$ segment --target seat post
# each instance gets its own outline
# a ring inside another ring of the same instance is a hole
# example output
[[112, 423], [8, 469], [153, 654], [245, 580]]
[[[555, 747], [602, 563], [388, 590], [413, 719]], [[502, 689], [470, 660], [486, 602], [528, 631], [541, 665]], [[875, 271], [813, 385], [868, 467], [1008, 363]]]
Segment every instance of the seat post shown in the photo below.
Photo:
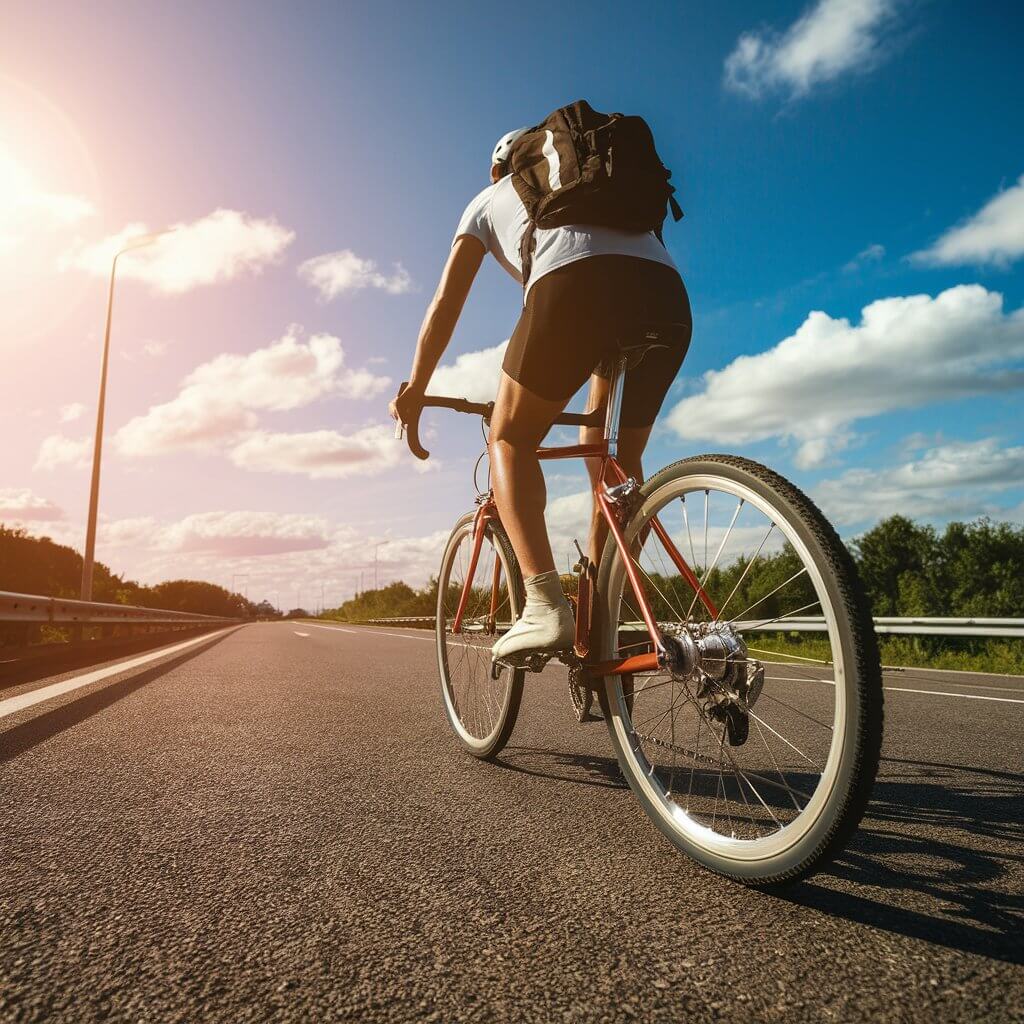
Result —
[[612, 458], [617, 458], [617, 445], [619, 434], [619, 426], [627, 363], [627, 356], [621, 356], [616, 362], [611, 381], [605, 421], [604, 438], [608, 445], [608, 453]]

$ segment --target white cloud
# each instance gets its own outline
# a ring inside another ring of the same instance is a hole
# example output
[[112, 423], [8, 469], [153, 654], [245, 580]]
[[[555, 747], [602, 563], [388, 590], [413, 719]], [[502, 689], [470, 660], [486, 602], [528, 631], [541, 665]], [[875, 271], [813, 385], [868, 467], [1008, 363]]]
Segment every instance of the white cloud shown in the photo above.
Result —
[[392, 428], [374, 425], [346, 435], [330, 430], [293, 433], [256, 432], [247, 437], [231, 450], [230, 457], [235, 466], [252, 471], [303, 474], [313, 479], [336, 479], [356, 475], [367, 475], [383, 471], [397, 465], [408, 457], [405, 442], [396, 440]]
[[75, 439], [59, 434], [53, 434], [42, 440], [35, 464], [36, 469], [52, 470], [67, 465], [77, 468], [87, 467], [92, 445], [92, 438], [88, 436]]
[[755, 98], [772, 89], [785, 89], [794, 97], [805, 95], [814, 85], [832, 80], [847, 72], [863, 72], [871, 69], [884, 54], [883, 30], [891, 19], [897, 5], [895, 0], [819, 0], [783, 33], [768, 30], [744, 33], [725, 62], [725, 84], [735, 91]]
[[144, 343], [142, 349], [144, 354], [150, 357], [156, 358], [164, 354], [167, 348], [167, 342], [159, 340], [149, 340]]
[[774, 437], [800, 444], [799, 457], [805, 467], [821, 461], [838, 446], [850, 443], [849, 425], [855, 421], [890, 411], [985, 394], [994, 394], [1024, 387], [1024, 375], [1018, 367], [1024, 352], [1024, 310], [1004, 314], [1002, 296], [979, 285], [959, 285], [935, 296], [921, 295], [881, 299], [863, 308], [860, 324], [813, 311], [795, 333], [761, 354], [739, 357], [723, 369], [704, 374], [702, 391], [679, 402], [667, 416], [667, 423], [682, 438], [728, 444], [745, 443]]
[[161, 548], [184, 553], [203, 552], [229, 557], [277, 555], [290, 552], [307, 552], [326, 548], [330, 542], [330, 529], [326, 520], [317, 516], [246, 511], [221, 511], [194, 514], [161, 530], [158, 542]]
[[76, 402], [62, 406], [59, 412], [60, 422], [65, 423], [72, 422], [80, 418], [86, 410], [86, 405]]
[[952, 442], [926, 450], [917, 459], [886, 469], [855, 468], [818, 485], [813, 495], [833, 521], [843, 527], [872, 522], [897, 513], [914, 518], [950, 518], [956, 516], [974, 517], [994, 511], [989, 500], [992, 494], [1024, 485], [1024, 446], [1003, 447], [995, 437], [971, 442]]
[[991, 264], [1005, 266], [1024, 255], [1024, 174], [1016, 184], [993, 197], [976, 213], [960, 225], [948, 230], [928, 249], [914, 254], [913, 258], [918, 262], [936, 265], [979, 264]]
[[50, 501], [35, 494], [30, 489], [4, 488], [0, 490], [0, 522], [50, 521], [61, 520], [64, 516], [63, 511]]
[[360, 257], [352, 251], [347, 249], [321, 255], [303, 262], [298, 269], [299, 275], [319, 291], [323, 299], [330, 300], [346, 292], [372, 288], [383, 290], [391, 294], [401, 294], [411, 291], [413, 286], [410, 276], [400, 263], [394, 264], [394, 272], [390, 275], [382, 273], [373, 260]]
[[875, 263], [883, 259], [886, 253], [885, 247], [880, 244], [876, 243], [868, 246], [862, 250], [852, 259], [843, 268], [845, 272], [852, 272], [869, 263]]
[[126, 423], [115, 436], [120, 452], [129, 455], [155, 455], [181, 450], [212, 450], [237, 441], [258, 426], [257, 411], [284, 411], [304, 406], [330, 394], [352, 399], [373, 397], [389, 386], [389, 378], [345, 366], [344, 350], [338, 337], [322, 334], [300, 341], [297, 328], [291, 328], [280, 340], [246, 354], [222, 354], [196, 368], [183, 381], [179, 393], [168, 402], [151, 407], [148, 412]]
[[153, 517], [144, 516], [112, 520], [101, 519], [98, 525], [97, 541], [99, 548], [149, 546], [158, 542], [161, 526]]
[[49, 191], [33, 178], [29, 171], [0, 147], [0, 253], [16, 252], [30, 236], [42, 234], [73, 225], [95, 214], [95, 208], [89, 200], [77, 195]]
[[[219, 209], [191, 223], [179, 223], [150, 246], [127, 253], [118, 260], [118, 277], [140, 280], [158, 291], [170, 294], [182, 293], [196, 287], [233, 279], [245, 273], [258, 273], [279, 258], [296, 235], [270, 218], [262, 219], [231, 209]], [[132, 223], [120, 232], [97, 243], [72, 247], [59, 262], [60, 269], [77, 268], [102, 276], [109, 275], [113, 256], [132, 240], [149, 232], [146, 224]]]
[[502, 359], [509, 343], [508, 339], [494, 347], [462, 354], [456, 358], [455, 363], [439, 366], [431, 378], [427, 393], [451, 397], [459, 397], [478, 402], [487, 402], [495, 399], [500, 381]]

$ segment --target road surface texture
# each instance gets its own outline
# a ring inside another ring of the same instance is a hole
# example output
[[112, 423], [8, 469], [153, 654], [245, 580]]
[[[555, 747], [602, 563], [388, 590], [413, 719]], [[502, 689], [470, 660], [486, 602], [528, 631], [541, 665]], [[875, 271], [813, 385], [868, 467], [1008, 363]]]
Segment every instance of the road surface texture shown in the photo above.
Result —
[[250, 625], [150, 652], [122, 656], [113, 675], [93, 667], [0, 685], [0, 1020], [7, 1021], [683, 1021], [1024, 1021], [1024, 799], [1021, 755], [1024, 730], [1024, 679], [942, 673], [888, 674], [885, 754], [873, 804], [859, 837], [831, 869], [779, 896], [760, 893], [715, 877], [676, 852], [642, 814], [617, 770], [603, 722], [575, 723], [561, 668], [529, 679], [517, 730], [498, 764], [479, 763], [459, 750], [443, 717], [429, 633], [283, 622]]

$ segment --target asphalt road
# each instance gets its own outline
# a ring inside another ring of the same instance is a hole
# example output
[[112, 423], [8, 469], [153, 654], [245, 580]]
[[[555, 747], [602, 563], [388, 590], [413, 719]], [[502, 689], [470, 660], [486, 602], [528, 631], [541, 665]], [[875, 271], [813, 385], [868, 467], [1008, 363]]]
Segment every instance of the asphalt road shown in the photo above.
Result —
[[55, 677], [0, 681], [0, 1021], [324, 1021], [1024, 1021], [1024, 773], [1024, 679], [944, 673], [887, 673], [887, 728], [881, 776], [860, 836], [830, 870], [780, 896], [755, 892], [715, 877], [680, 855], [650, 826], [618, 774], [604, 725], [575, 723], [560, 668], [529, 681], [517, 730], [498, 764], [476, 762], [457, 747], [443, 717], [428, 633], [271, 623], [242, 627], [172, 650], [125, 656], [105, 678], [98, 666], [68, 668]]

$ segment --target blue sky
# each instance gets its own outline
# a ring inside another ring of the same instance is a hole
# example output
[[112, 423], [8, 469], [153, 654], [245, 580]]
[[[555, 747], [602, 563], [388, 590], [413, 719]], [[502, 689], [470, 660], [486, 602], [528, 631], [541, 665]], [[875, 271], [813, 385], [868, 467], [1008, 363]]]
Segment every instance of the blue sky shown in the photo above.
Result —
[[[1024, 17], [1014, 5], [903, 0], [827, 0], [823, 2], [540, 5], [267, 3], [6, 4], [0, 55], [9, 126], [30, 108], [47, 111], [21, 152], [9, 131], [8, 146], [52, 196], [76, 196], [92, 208], [64, 236], [47, 235], [55, 259], [36, 265], [0, 338], [11, 371], [0, 408], [0, 429], [23, 440], [0, 461], [8, 518], [78, 545], [88, 484], [82, 455], [92, 413], [103, 307], [103, 245], [132, 225], [188, 225], [212, 263], [206, 279], [174, 278], [174, 253], [124, 279], [117, 312], [99, 557], [145, 580], [186, 572], [225, 582], [234, 571], [249, 575], [254, 596], [325, 584], [331, 601], [352, 589], [376, 539], [387, 575], [421, 579], [436, 561], [440, 535], [473, 498], [468, 470], [479, 447], [476, 425], [448, 414], [431, 417], [439, 468], [424, 474], [382, 445], [386, 398], [406, 373], [418, 326], [464, 204], [483, 186], [494, 138], [580, 96], [599, 108], [641, 113], [651, 122], [687, 217], [665, 235], [690, 289], [695, 321], [693, 348], [665, 408], [646, 465], [708, 450], [734, 450], [769, 463], [810, 491], [850, 537], [896, 510], [936, 522], [985, 514], [1020, 520], [1024, 495], [1024, 440], [1020, 423], [1024, 241], [1024, 107], [1018, 48]], [[445, 361], [497, 346], [511, 331], [522, 296], [493, 262], [482, 271]], [[289, 357], [308, 360], [327, 386], [282, 376], [278, 402], [235, 380], [260, 373], [258, 353], [290, 335]], [[562, 467], [550, 483], [556, 543], [579, 531], [581, 477]], [[328, 299], [298, 270], [307, 260], [348, 251]], [[186, 438], [182, 419], [201, 420], [219, 402], [222, 416]], [[481, 355], [469, 375], [478, 383], [493, 360]], [[184, 377], [215, 362], [188, 395]], [[237, 212], [233, 221], [206, 221], [218, 209]], [[311, 355], [314, 335], [337, 339]], [[881, 301], [866, 326], [861, 311]], [[50, 131], [52, 147], [31, 150]]]

